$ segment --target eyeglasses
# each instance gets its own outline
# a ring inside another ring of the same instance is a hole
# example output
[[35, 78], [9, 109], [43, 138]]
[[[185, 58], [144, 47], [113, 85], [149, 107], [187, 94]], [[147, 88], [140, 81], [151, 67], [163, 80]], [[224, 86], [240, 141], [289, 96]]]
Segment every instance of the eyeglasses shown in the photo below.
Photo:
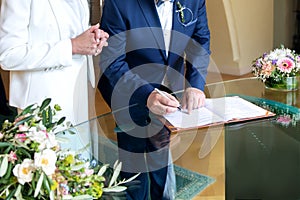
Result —
[[[177, 16], [179, 22], [185, 27], [186, 27], [196, 22], [198, 18], [194, 19], [193, 13], [190, 8], [188, 8], [184, 6], [180, 9], [175, 11], [178, 15]], [[189, 21], [186, 21], [187, 20]]]

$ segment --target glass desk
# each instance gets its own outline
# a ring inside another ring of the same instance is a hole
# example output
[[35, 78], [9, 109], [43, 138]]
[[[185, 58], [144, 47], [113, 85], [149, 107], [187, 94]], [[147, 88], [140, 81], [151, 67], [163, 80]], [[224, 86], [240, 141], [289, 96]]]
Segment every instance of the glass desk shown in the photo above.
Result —
[[[241, 79], [210, 84], [206, 86], [206, 95], [211, 98], [220, 97], [228, 95], [239, 95], [254, 103], [270, 109], [277, 114], [275, 117], [239, 123], [211, 127], [195, 130], [191, 130], [185, 131], [172, 135], [171, 150], [174, 164], [178, 165], [182, 167], [214, 178], [215, 182], [209, 186], [199, 194], [192, 199], [197, 200], [208, 199], [213, 200], [224, 199], [228, 200], [237, 199], [290, 200], [300, 199], [300, 134], [299, 115], [300, 99], [299, 101], [300, 90], [292, 92], [279, 92], [265, 89], [263, 83], [253, 78]], [[94, 144], [93, 148], [97, 153], [96, 157], [102, 162], [107, 163], [112, 165], [118, 159], [117, 154], [112, 153], [117, 151], [114, 117], [112, 113], [107, 113], [89, 121], [88, 123], [92, 133], [91, 138]], [[77, 125], [78, 129], [85, 130], [87, 123]], [[293, 123], [290, 123], [289, 117], [293, 117]]]

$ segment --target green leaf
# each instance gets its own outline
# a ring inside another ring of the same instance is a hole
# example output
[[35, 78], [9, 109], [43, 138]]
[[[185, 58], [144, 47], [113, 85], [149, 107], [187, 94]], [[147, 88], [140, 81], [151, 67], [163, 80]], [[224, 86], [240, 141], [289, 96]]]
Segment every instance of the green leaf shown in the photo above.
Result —
[[102, 176], [106, 171], [109, 165], [107, 164], [103, 166], [102, 166], [98, 172], [97, 174], [98, 176]]
[[4, 153], [5, 154], [9, 154], [9, 153], [13, 147], [13, 145], [8, 146], [5, 150]]
[[[0, 177], [0, 190], [1, 192], [3, 188], [1, 186], [4, 185], [4, 186], [10, 183], [10, 180], [9, 179], [1, 178]], [[0, 194], [0, 196], [1, 196], [1, 195]]]
[[[8, 194], [10, 190], [9, 190], [11, 186], [14, 188], [13, 185], [17, 184], [17, 183], [13, 181], [14, 182], [10, 181], [10, 183], [4, 184], [0, 184], [1, 187], [0, 188], [1, 194], [0, 192], [0, 197], [1, 197], [6, 194], [7, 196], [7, 192]], [[3, 180], [2, 178], [1, 180]]]
[[42, 103], [40, 109], [40, 110], [44, 110], [47, 106], [49, 106], [51, 102], [51, 98], [46, 98]]
[[44, 186], [50, 195], [51, 192], [51, 188], [50, 188], [52, 181], [48, 176], [45, 176], [45, 177], [43, 181], [43, 186]]
[[21, 190], [22, 188], [23, 187], [19, 184], [16, 191], [14, 195], [15, 196], [17, 200], [24, 200], [22, 196]]
[[75, 128], [71, 128], [66, 131], [63, 132], [73, 135], [77, 134], [77, 132]]
[[42, 113], [42, 121], [43, 125], [45, 125], [46, 127], [47, 123], [47, 118], [46, 111], [43, 110]]
[[7, 196], [5, 200], [9, 200], [12, 199], [12, 198], [15, 193], [17, 189], [14, 189], [14, 190], [10, 192], [8, 196]]
[[140, 175], [140, 173], [137, 174], [126, 180], [122, 181], [122, 184], [130, 182]]
[[115, 187], [103, 188], [103, 192], [107, 192], [105, 193], [110, 192], [121, 192], [126, 190], [128, 188], [125, 186], [113, 186]]
[[9, 161], [8, 168], [7, 172], [3, 178], [4, 179], [9, 179], [9, 178], [11, 175], [13, 165], [11, 161], [10, 163]]
[[36, 104], [33, 104], [28, 106], [17, 116], [21, 116], [24, 115], [28, 113], [31, 113], [33, 109], [31, 108]]
[[40, 191], [43, 181], [44, 177], [44, 173], [41, 173], [41, 174], [37, 183], [36, 189], [35, 190], [34, 197], [37, 197]]
[[120, 173], [122, 167], [122, 163], [121, 162], [115, 165], [113, 174], [110, 181], [109, 186], [110, 187], [115, 183]]
[[73, 171], [77, 171], [85, 167], [86, 164], [84, 163], [82, 164], [80, 164], [71, 166], [71, 170]]
[[16, 140], [16, 142], [20, 147], [16, 149], [18, 150], [17, 151], [22, 148], [19, 148], [22, 147], [23, 148], [28, 150], [29, 152], [30, 150], [30, 148], [29, 147], [24, 144], [26, 143], [21, 142], [18, 140]]
[[51, 107], [48, 107], [48, 119], [49, 123], [52, 123], [53, 115], [52, 116], [52, 111]]
[[12, 144], [8, 142], [0, 142], [0, 148], [7, 147], [8, 146], [12, 146]]
[[0, 170], [0, 177], [2, 177], [6, 174], [8, 167], [8, 156], [5, 155], [1, 163]]
[[76, 196], [71, 199], [73, 200], [90, 200], [94, 199], [92, 196], [88, 195], [79, 195], [81, 196]]
[[31, 158], [32, 157], [30, 153], [30, 151], [29, 153], [26, 149], [22, 148], [18, 148], [17, 151], [18, 152], [17, 155], [19, 153], [25, 155], [26, 155], [27, 158]]
[[27, 192], [27, 195], [30, 195], [30, 197], [33, 193], [33, 187], [30, 187]]
[[30, 121], [33, 117], [34, 119], [34, 115], [29, 115], [31, 116], [26, 117], [23, 119], [19, 121], [14, 125], [17, 126], [18, 126], [25, 123], [26, 122]]
[[119, 163], [119, 162], [120, 161], [116, 160], [113, 166], [113, 169], [115, 169]]
[[59, 125], [63, 123], [65, 121], [66, 117], [62, 117], [62, 119], [61, 117], [57, 123], [57, 125]]
[[[32, 183], [32, 187], [31, 188], [35, 189], [36, 187], [36, 182], [37, 178], [36, 178], [39, 174], [38, 173], [34, 173], [33, 176], [32, 180], [34, 180], [30, 183]], [[33, 191], [29, 191], [32, 192], [29, 194], [32, 194]]]

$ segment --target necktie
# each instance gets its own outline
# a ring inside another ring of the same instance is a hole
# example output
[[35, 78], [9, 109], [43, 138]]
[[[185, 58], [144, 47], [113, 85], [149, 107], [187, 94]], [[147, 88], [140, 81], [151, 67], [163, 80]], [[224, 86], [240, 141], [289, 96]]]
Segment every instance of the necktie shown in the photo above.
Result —
[[168, 1], [172, 3], [173, 2], [175, 1], [173, 0], [156, 0], [157, 7], [158, 7], [164, 3], [164, 2]]

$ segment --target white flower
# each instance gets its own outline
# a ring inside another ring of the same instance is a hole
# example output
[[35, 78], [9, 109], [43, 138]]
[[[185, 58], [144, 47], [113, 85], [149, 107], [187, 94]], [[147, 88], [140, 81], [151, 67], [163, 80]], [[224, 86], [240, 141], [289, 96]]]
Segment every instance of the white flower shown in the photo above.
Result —
[[27, 124], [23, 124], [25, 125], [19, 125], [19, 130], [20, 132], [24, 132], [28, 131], [29, 128]]
[[29, 139], [32, 141], [37, 142], [39, 144], [40, 144], [38, 148], [40, 150], [41, 150], [45, 149], [47, 145], [46, 145], [48, 138], [48, 134], [46, 130], [40, 130], [35, 127], [31, 127], [29, 130], [28, 134], [27, 134]]
[[23, 185], [27, 182], [31, 182], [33, 177], [33, 171], [35, 170], [33, 166], [33, 161], [30, 159], [26, 159], [28, 158], [24, 159], [22, 163], [15, 166], [13, 170], [13, 174], [17, 177], [19, 183]]
[[48, 133], [47, 134], [47, 140], [45, 141], [46, 143], [46, 148], [47, 148], [49, 149], [54, 147], [59, 146], [58, 142], [54, 133], [52, 132]]
[[43, 130], [46, 131], [47, 129], [43, 124], [42, 120], [41, 120], [38, 125], [39, 126], [37, 126], [39, 130]]
[[39, 143], [39, 145], [38, 149], [41, 150], [48, 148], [52, 148], [53, 147], [58, 146], [58, 143], [53, 132], [50, 132], [48, 133], [45, 126], [40, 123], [39, 123], [38, 127], [32, 127], [29, 129], [28, 138], [32, 141]]
[[277, 50], [270, 52], [270, 54], [265, 57], [265, 60], [274, 60], [278, 59], [278, 54]]
[[57, 159], [56, 152], [50, 149], [45, 149], [45, 150], [39, 153], [35, 153], [34, 156], [35, 167], [42, 168], [46, 175], [52, 175], [55, 171], [56, 167], [55, 164]]

